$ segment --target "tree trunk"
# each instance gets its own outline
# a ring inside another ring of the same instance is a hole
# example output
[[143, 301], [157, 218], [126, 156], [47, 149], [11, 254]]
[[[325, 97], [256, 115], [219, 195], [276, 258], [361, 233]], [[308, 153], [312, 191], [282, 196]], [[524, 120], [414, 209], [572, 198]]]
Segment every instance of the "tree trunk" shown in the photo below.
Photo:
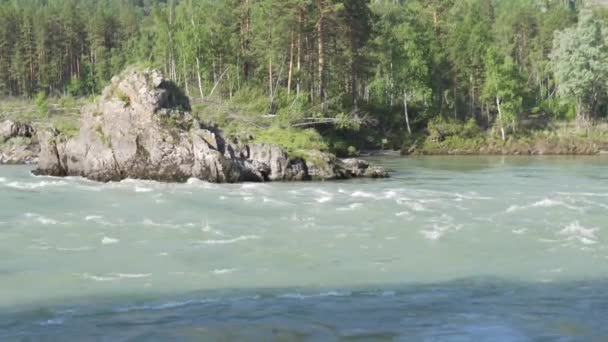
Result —
[[404, 112], [407, 130], [410, 135], [412, 134], [411, 128], [410, 125], [408, 109], [408, 104], [407, 99], [408, 101], [408, 96], [406, 91], [404, 91], [403, 98]]
[[272, 60], [272, 56], [270, 56], [269, 59], [268, 69], [269, 75], [269, 95], [270, 107], [270, 111], [272, 111], [273, 103], [273, 96], [274, 98], [273, 89], [273, 79]]
[[322, 107], [324, 112], [326, 109], [326, 96], [327, 98], [326, 89], [325, 50], [325, 5], [326, 7], [325, 0], [318, 0], [318, 7], [320, 12], [320, 16], [317, 27], [318, 43], [318, 72], [319, 92], [318, 94], [323, 105]]
[[190, 93], [186, 68], [186, 64], [184, 60], [183, 65], [183, 72], [185, 91], [187, 96], [190, 97]]
[[301, 37], [303, 17], [304, 16], [303, 11], [301, 8], [300, 11], [298, 19], [298, 24], [297, 47], [297, 64], [296, 69], [298, 74], [297, 76], [296, 95], [299, 96], [301, 88], [301, 70], [302, 46]]
[[204, 95], [202, 81], [201, 77], [200, 64], [200, 58], [198, 57], [196, 57], [197, 69], [197, 74], [198, 86], [200, 94], [201, 100], [205, 99], [204, 98]]
[[496, 96], [496, 102], [500, 127], [502, 139], [504, 141], [506, 141], [506, 136], [504, 126], [503, 118], [502, 116], [501, 101], [499, 96]]
[[251, 42], [250, 38], [251, 28], [251, 19], [250, 0], [242, 0], [241, 6], [245, 7], [244, 8], [244, 14], [241, 20], [241, 31], [240, 35], [241, 45], [241, 55], [243, 59], [243, 76], [245, 80], [249, 79], [251, 67], [250, 65], [249, 56]]
[[294, 55], [294, 35], [292, 30], [291, 34], [290, 55], [289, 65], [288, 76], [287, 91], [287, 95], [290, 95], [291, 91], [293, 73]]

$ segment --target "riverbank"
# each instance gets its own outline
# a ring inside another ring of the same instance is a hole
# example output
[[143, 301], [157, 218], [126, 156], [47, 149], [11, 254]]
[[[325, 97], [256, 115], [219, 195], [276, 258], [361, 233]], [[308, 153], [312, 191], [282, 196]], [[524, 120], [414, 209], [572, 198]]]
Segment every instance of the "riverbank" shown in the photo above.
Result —
[[[487, 133], [481, 133], [474, 137], [448, 136], [440, 140], [430, 135], [419, 135], [405, 142], [401, 151], [390, 149], [363, 149], [355, 154], [362, 157], [394, 156], [403, 155], [490, 155], [601, 155], [608, 154], [608, 127], [604, 125], [598, 125], [586, 130], [582, 130], [572, 125], [563, 125], [556, 129], [528, 132], [508, 137], [506, 141]], [[282, 130], [275, 128], [271, 130], [265, 130], [255, 129], [260, 135], [262, 142], [278, 144], [294, 155], [303, 153], [297, 147], [318, 146], [326, 151], [331, 149], [324, 146], [322, 137], [305, 130]], [[15, 136], [0, 143], [0, 164], [37, 164], [40, 148], [37, 137]], [[348, 157], [348, 154], [337, 154], [342, 157]], [[48, 123], [37, 127], [49, 127]]]
[[[218, 127], [228, 139], [237, 139], [243, 142], [279, 145], [293, 157], [304, 157], [308, 151], [330, 152], [345, 159], [358, 156], [401, 155], [595, 155], [608, 153], [608, 122], [599, 122], [587, 128], [580, 128], [574, 122], [545, 119], [521, 124], [517, 129], [509, 132], [504, 142], [496, 131], [482, 129], [472, 121], [466, 123], [441, 120], [435, 120], [421, 126], [411, 135], [391, 134], [382, 135], [373, 127], [366, 127], [359, 130], [339, 130], [326, 127], [308, 128], [283, 127], [273, 122], [274, 118], [252, 112], [246, 115], [238, 103], [219, 104], [213, 101], [202, 103], [198, 102], [192, 103], [192, 116], [205, 124]], [[81, 106], [96, 99], [48, 99], [46, 105], [40, 105], [48, 110], [44, 115], [40, 115], [40, 106], [32, 101], [13, 99], [3, 99], [0, 103], [0, 125], [6, 127], [10, 122], [31, 127], [36, 131], [55, 129], [68, 136], [74, 136], [79, 132]], [[0, 164], [36, 164], [40, 148], [36, 134], [29, 136], [16, 135], [11, 136], [5, 134], [0, 139]]]
[[570, 122], [555, 122], [550, 124], [544, 129], [522, 129], [514, 134], [508, 135], [504, 141], [493, 131], [482, 131], [476, 128], [471, 128], [465, 124], [447, 129], [443, 127], [430, 125], [425, 135], [412, 137], [404, 143], [402, 154], [407, 155], [595, 155], [608, 153], [608, 123], [599, 123], [585, 128], [581, 128]]

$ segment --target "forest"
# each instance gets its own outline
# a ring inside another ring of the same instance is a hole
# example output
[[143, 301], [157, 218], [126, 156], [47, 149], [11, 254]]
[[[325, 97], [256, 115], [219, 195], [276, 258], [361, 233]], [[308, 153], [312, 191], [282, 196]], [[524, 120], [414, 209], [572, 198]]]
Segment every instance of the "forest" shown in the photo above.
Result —
[[400, 146], [414, 137], [432, 135], [431, 127], [448, 126], [459, 132], [480, 132], [504, 141], [532, 127], [544, 129], [554, 122], [570, 122], [583, 126], [603, 121], [608, 114], [608, 12], [599, 2], [574, 0], [0, 0], [0, 99], [82, 98], [97, 95], [114, 75], [130, 65], [159, 68], [187, 93], [200, 117], [226, 125], [236, 122], [265, 130], [259, 136], [278, 140], [285, 131], [298, 130], [305, 135], [286, 139], [304, 144], [316, 141], [335, 150], [354, 150], [366, 146]]

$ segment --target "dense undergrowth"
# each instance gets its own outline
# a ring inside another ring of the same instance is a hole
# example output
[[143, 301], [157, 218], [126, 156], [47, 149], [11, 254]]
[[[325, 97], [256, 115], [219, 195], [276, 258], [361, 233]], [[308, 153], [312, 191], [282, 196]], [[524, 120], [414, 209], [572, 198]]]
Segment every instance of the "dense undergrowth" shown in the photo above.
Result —
[[[472, 118], [465, 122], [442, 117], [429, 119], [420, 114], [412, 123], [414, 130], [412, 134], [404, 133], [401, 122], [394, 121], [395, 115], [384, 115], [376, 112], [374, 116], [388, 119], [367, 122], [354, 114], [344, 115], [344, 121], [326, 119], [340, 116], [334, 113], [322, 115], [306, 101], [294, 95], [281, 94], [271, 102], [253, 89], [235, 95], [232, 99], [224, 101], [209, 99], [192, 103], [192, 114], [202, 123], [219, 127], [227, 137], [247, 142], [271, 143], [281, 145], [294, 156], [301, 156], [305, 151], [316, 150], [331, 152], [343, 157], [359, 155], [360, 151], [381, 149], [400, 150], [405, 154], [592, 154], [608, 149], [608, 123], [599, 122], [586, 128], [580, 128], [568, 117], [562, 118], [530, 115], [530, 119], [523, 121], [516, 127], [510, 127], [506, 140], [502, 140], [497, 127], [482, 128], [482, 124]], [[28, 100], [11, 98], [0, 101], [0, 121], [8, 119], [33, 123], [40, 129], [53, 127], [68, 137], [78, 134], [81, 106], [94, 99], [65, 97], [54, 99], [34, 99]]]

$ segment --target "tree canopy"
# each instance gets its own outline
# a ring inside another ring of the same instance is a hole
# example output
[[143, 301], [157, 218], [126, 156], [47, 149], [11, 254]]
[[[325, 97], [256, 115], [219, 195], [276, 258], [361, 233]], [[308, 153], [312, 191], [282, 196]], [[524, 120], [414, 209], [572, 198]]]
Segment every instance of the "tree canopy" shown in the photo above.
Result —
[[563, 117], [563, 107], [554, 103], [566, 102], [576, 106], [579, 115], [588, 118], [604, 115], [607, 111], [608, 63], [606, 12], [587, 8], [582, 1], [543, 0], [114, 0], [0, 0], [0, 95], [34, 97], [38, 94], [84, 96], [98, 93], [111, 77], [130, 63], [159, 67], [193, 98], [226, 100], [246, 91], [268, 99], [260, 114], [299, 115], [303, 117], [372, 116], [379, 126], [408, 131], [434, 117], [474, 120], [481, 126], [514, 126], [518, 118], [531, 112]]

